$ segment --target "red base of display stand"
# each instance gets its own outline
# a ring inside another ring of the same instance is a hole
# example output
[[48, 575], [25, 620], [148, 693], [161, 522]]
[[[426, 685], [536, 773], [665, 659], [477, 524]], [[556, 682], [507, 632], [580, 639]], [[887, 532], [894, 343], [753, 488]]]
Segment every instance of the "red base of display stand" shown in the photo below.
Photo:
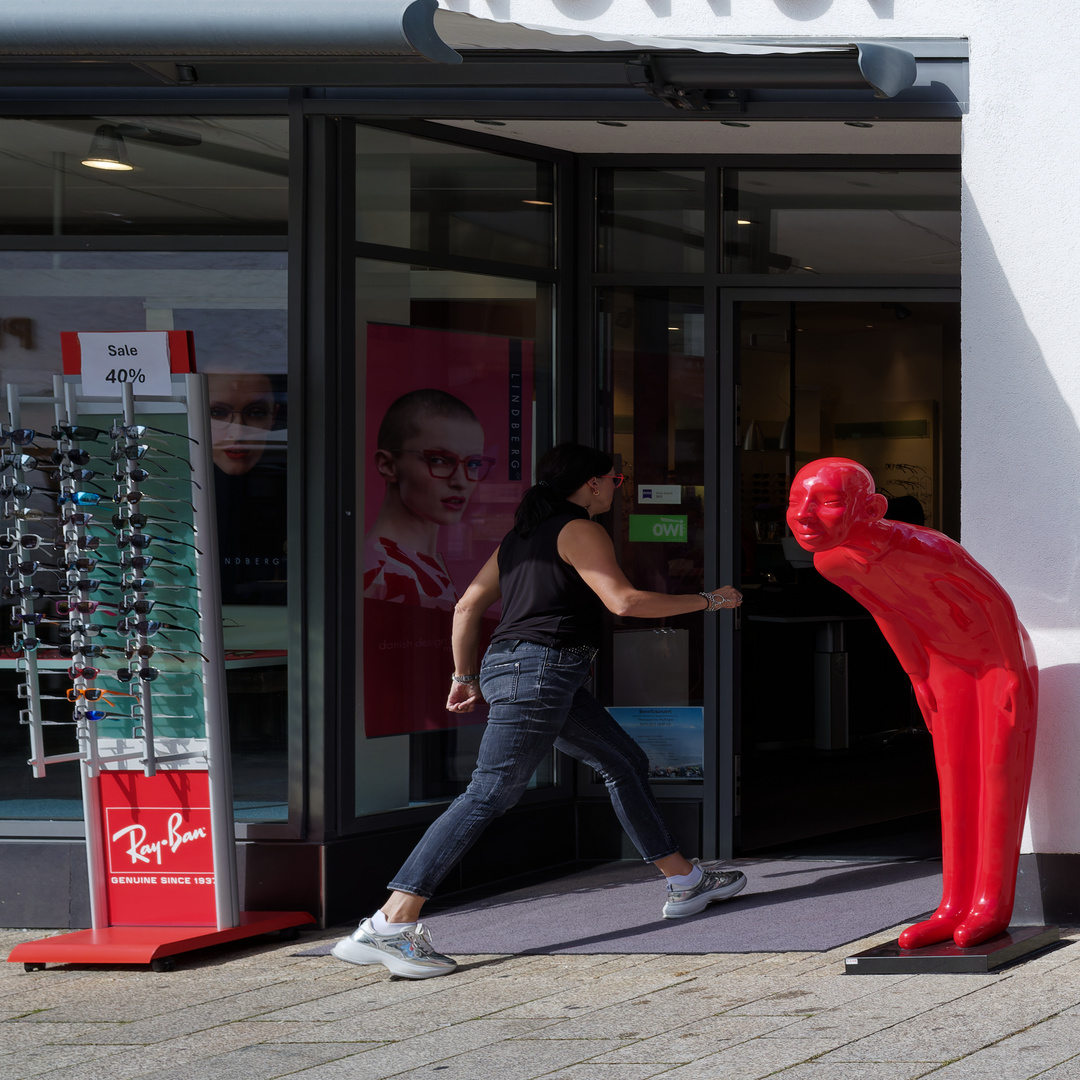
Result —
[[48, 963], [109, 964], [149, 964], [156, 970], [169, 970], [175, 963], [174, 957], [179, 954], [313, 923], [313, 917], [305, 912], [241, 912], [239, 926], [220, 930], [214, 927], [144, 926], [115, 926], [99, 929], [89, 929], [28, 942], [16, 946], [7, 958], [9, 962], [22, 962], [30, 970], [41, 969]]

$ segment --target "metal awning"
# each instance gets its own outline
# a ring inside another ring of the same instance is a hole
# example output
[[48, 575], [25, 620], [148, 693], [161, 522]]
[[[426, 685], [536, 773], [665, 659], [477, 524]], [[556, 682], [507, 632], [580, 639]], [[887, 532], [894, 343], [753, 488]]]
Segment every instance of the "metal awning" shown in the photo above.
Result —
[[56, 59], [196, 62], [200, 59], [347, 57], [381, 57], [426, 60], [449, 64], [461, 63], [461, 56], [441, 39], [433, 24], [438, 0], [183, 0], [175, 4], [155, 4], [140, 0], [21, 0], [0, 11], [0, 59]]
[[0, 86], [111, 86], [134, 91], [139, 85], [198, 84], [204, 87], [333, 87], [410, 88], [429, 97], [469, 88], [508, 101], [504, 88], [556, 88], [579, 93], [639, 94], [681, 110], [741, 107], [748, 92], [803, 94], [856, 91], [868, 98], [957, 105], [966, 99], [966, 43], [954, 42], [945, 50], [908, 42], [581, 34], [564, 28], [529, 25], [440, 9], [436, 0], [186, 0], [172, 7], [140, 0], [23, 0], [0, 12]]

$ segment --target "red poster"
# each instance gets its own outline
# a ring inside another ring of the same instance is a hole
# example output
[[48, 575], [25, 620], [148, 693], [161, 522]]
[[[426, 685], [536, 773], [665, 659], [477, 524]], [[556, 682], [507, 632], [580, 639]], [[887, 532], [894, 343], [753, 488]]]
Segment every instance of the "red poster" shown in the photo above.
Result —
[[208, 772], [187, 770], [161, 771], [151, 778], [140, 772], [103, 770], [98, 779], [104, 829], [106, 880], [110, 925], [144, 925], [215, 926], [216, 914]]
[[365, 733], [369, 737], [454, 727], [486, 720], [484, 709], [462, 717], [448, 714], [444, 706], [453, 664], [450, 640], [453, 605], [512, 525], [514, 509], [530, 482], [533, 450], [533, 343], [521, 339], [369, 323], [367, 330], [365, 429], [365, 512], [363, 545]]

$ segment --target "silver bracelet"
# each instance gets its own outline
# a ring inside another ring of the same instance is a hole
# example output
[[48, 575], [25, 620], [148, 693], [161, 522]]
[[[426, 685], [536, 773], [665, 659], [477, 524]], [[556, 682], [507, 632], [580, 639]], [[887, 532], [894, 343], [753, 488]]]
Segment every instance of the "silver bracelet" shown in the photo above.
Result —
[[719, 610], [726, 602], [726, 598], [717, 598], [714, 594], [703, 591], [698, 594], [707, 600], [709, 606], [704, 610], [710, 612]]
[[480, 675], [476, 673], [474, 674], [462, 675], [452, 674], [452, 679], [455, 683], [462, 684], [466, 684], [479, 681]]

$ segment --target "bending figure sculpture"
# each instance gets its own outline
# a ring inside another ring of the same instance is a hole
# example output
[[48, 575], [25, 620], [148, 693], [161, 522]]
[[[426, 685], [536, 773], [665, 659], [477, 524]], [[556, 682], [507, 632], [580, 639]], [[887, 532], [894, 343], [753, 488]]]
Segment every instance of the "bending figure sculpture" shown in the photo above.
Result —
[[1037, 710], [1037, 667], [1033, 647], [1009, 597], [996, 580], [957, 543], [932, 529], [884, 519], [887, 504], [866, 468], [846, 458], [823, 458], [801, 468], [792, 485], [786, 521], [800, 546], [814, 553], [815, 570], [859, 601], [873, 616], [911, 680], [923, 716], [932, 735], [940, 787], [943, 840], [943, 897], [933, 916], [906, 929], [899, 938], [901, 948], [914, 949], [953, 939], [959, 947], [972, 947], [1006, 930], [1013, 908], [1020, 844], [1032, 768]]

